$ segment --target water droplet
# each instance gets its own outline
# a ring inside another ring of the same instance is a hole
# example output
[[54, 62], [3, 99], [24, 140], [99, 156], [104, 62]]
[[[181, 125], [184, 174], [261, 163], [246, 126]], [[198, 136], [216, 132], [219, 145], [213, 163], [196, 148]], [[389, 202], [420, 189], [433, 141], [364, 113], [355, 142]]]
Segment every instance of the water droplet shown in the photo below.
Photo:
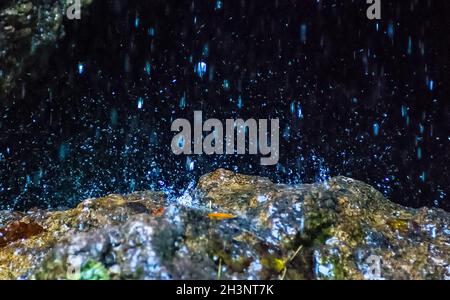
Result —
[[81, 76], [84, 72], [84, 65], [82, 63], [78, 63], [78, 72]]
[[388, 26], [388, 28], [387, 32], [388, 36], [392, 39], [394, 38], [395, 30], [394, 25], [391, 21]]
[[302, 42], [302, 43], [306, 43], [307, 39], [307, 26], [306, 24], [302, 24], [300, 30], [300, 38]]
[[156, 33], [156, 32], [155, 28], [152, 27], [148, 29], [147, 34], [152, 37], [154, 37]]
[[207, 57], [209, 54], [209, 45], [207, 44], [205, 44], [203, 48], [203, 56]]
[[217, 0], [216, 2], [215, 9], [218, 10], [222, 9], [223, 5], [223, 4], [222, 0]]
[[373, 132], [375, 136], [378, 136], [380, 131], [380, 127], [378, 123], [374, 123], [373, 126]]
[[240, 110], [243, 106], [243, 102], [241, 94], [238, 98], [237, 105]]
[[202, 78], [206, 73], [207, 69], [207, 64], [204, 62], [202, 61], [198, 63], [195, 68], [195, 72], [199, 75], [198, 76]]
[[179, 106], [182, 110], [183, 109], [186, 107], [186, 97], [187, 96], [183, 95], [180, 100]]
[[111, 127], [112, 126], [116, 126], [118, 122], [118, 113], [116, 109], [112, 109], [110, 116]]
[[137, 105], [138, 109], [142, 109], [144, 104], [144, 99], [141, 97], [139, 97], [137, 103]]
[[421, 178], [419, 179], [423, 182], [425, 182], [426, 178], [426, 173], [427, 172], [423, 171], [419, 178]]
[[68, 148], [66, 144], [61, 144], [59, 149], [59, 153], [58, 156], [60, 160], [61, 161], [65, 160], [66, 156], [67, 156]]
[[432, 91], [434, 90], [434, 81], [433, 80], [429, 80], [429, 90]]
[[140, 19], [137, 15], [134, 22], [134, 24], [135, 28], [139, 28], [140, 24]]
[[151, 75], [151, 66], [150, 62], [146, 62], [145, 68], [144, 69], [146, 74], [149, 76]]
[[408, 46], [407, 51], [408, 55], [411, 55], [412, 53], [412, 40], [411, 36], [409, 36], [408, 41]]
[[225, 91], [229, 91], [230, 87], [230, 82], [228, 80], [224, 80], [223, 85], [223, 87]]

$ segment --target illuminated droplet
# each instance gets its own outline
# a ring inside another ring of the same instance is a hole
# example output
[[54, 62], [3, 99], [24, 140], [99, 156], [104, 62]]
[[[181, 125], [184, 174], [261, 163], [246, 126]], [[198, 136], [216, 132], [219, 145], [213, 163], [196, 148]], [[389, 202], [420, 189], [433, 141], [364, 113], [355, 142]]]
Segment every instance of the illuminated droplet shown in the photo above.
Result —
[[238, 98], [237, 105], [240, 110], [243, 106], [243, 102], [241, 94]]
[[150, 76], [151, 74], [151, 66], [150, 62], [146, 62], [145, 68], [144, 69], [147, 75]]
[[230, 89], [230, 84], [228, 80], [224, 80], [223, 85], [224, 90], [227, 91]]
[[374, 123], [373, 126], [373, 132], [375, 136], [378, 136], [380, 131], [380, 127], [378, 123]]
[[135, 28], [139, 28], [140, 24], [140, 18], [136, 16], [134, 23]]
[[183, 109], [186, 107], [186, 97], [187, 96], [183, 95], [180, 100], [179, 106], [182, 110]]
[[306, 24], [302, 24], [300, 30], [300, 38], [303, 43], [306, 43], [307, 39], [307, 26]]
[[217, 0], [216, 2], [215, 9], [218, 10], [222, 9], [223, 5], [223, 4], [222, 0]]
[[203, 78], [203, 77], [206, 73], [207, 69], [207, 65], [206, 63], [202, 61], [197, 64], [195, 68], [195, 72], [197, 73], [199, 77]]
[[137, 103], [137, 105], [138, 109], [142, 109], [144, 104], [144, 99], [141, 97], [139, 97]]
[[78, 63], [78, 72], [81, 76], [84, 72], [84, 65], [82, 63]]

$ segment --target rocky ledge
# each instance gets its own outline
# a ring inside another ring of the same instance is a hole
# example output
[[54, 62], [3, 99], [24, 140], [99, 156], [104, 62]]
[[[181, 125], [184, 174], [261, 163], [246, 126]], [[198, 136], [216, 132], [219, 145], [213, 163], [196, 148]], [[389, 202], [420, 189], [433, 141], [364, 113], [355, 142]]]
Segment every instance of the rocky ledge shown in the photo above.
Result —
[[98, 199], [88, 199], [73, 209], [62, 211], [33, 210], [25, 213], [4, 211], [0, 213], [0, 279], [450, 279], [450, 215], [442, 210], [426, 208], [416, 210], [399, 206], [385, 199], [381, 193], [364, 183], [340, 176], [319, 184], [290, 186], [273, 183], [265, 178], [241, 175], [225, 170], [218, 170], [202, 177], [195, 189], [189, 190], [179, 199], [168, 199], [160, 192], [139, 192], [127, 196], [113, 195]]
[[[69, 5], [70, 1], [66, 0], [0, 0], [0, 106], [12, 103], [17, 94], [19, 98], [24, 96], [24, 83], [29, 80], [35, 80], [44, 74], [48, 68], [48, 64], [49, 58], [55, 48], [56, 44], [65, 34], [64, 27], [64, 22], [65, 14]], [[81, 0], [81, 4], [83, 8], [88, 7], [94, 0]]]

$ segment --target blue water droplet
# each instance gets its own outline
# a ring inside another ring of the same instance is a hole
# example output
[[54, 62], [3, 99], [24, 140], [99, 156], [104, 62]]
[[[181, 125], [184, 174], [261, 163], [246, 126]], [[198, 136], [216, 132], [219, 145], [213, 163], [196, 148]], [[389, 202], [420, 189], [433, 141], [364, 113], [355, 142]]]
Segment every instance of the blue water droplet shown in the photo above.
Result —
[[227, 91], [230, 89], [230, 82], [228, 80], [224, 80], [223, 85], [224, 90]]
[[185, 144], [185, 140], [183, 136], [180, 136], [178, 140], [177, 145], [180, 149], [183, 149]]
[[65, 159], [67, 155], [68, 148], [66, 144], [61, 144], [59, 150], [58, 156], [60, 160], [61, 161], [65, 160]]
[[411, 36], [409, 36], [408, 41], [408, 46], [407, 51], [408, 55], [411, 55], [412, 53], [412, 40]]
[[408, 109], [406, 105], [402, 105], [401, 109], [401, 113], [402, 117], [406, 117], [408, 112]]
[[394, 38], [395, 30], [394, 25], [391, 21], [388, 26], [388, 28], [387, 32], [388, 36], [392, 39]]
[[243, 106], [243, 102], [241, 94], [238, 98], [237, 103], [238, 108], [241, 109]]
[[84, 65], [82, 63], [78, 63], [78, 74], [82, 75], [84, 72]]
[[223, 4], [222, 0], [217, 0], [216, 2], [215, 9], [218, 10], [222, 9], [223, 5]]
[[378, 123], [374, 123], [373, 126], [373, 132], [375, 136], [378, 136], [380, 131], [380, 127]]
[[426, 180], [426, 173], [424, 170], [421, 175], [419, 177], [422, 182], [425, 182]]
[[204, 62], [202, 61], [198, 63], [195, 68], [195, 72], [197, 73], [199, 77], [204, 78], [202, 77], [206, 74], [207, 68], [207, 64]]
[[134, 24], [135, 28], [139, 28], [140, 24], [140, 19], [137, 15], [134, 22]]
[[434, 81], [433, 80], [429, 80], [429, 90], [432, 91], [434, 90]]
[[111, 111], [110, 118], [111, 126], [116, 126], [118, 122], [118, 113], [116, 109], [112, 109]]
[[202, 53], [204, 57], [207, 57], [209, 54], [209, 45], [207, 44], [205, 44], [203, 48], [203, 52]]
[[136, 181], [133, 179], [130, 180], [129, 189], [132, 193], [133, 192], [135, 191]]
[[150, 62], [146, 62], [145, 68], [144, 69], [146, 74], [149, 76], [151, 75], [151, 66]]
[[183, 109], [186, 107], [186, 97], [187, 96], [183, 95], [180, 100], [179, 106], [182, 110]]
[[137, 103], [137, 105], [138, 109], [142, 109], [144, 104], [144, 99], [141, 97], [139, 97]]
[[302, 24], [300, 30], [300, 38], [302, 42], [302, 43], [306, 43], [307, 39], [307, 26], [306, 24]]

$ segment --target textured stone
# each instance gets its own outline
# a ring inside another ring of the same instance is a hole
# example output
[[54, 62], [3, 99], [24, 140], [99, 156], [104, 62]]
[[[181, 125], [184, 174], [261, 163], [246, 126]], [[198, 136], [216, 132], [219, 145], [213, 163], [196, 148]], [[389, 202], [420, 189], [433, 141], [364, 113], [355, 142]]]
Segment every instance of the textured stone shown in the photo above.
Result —
[[[127, 196], [112, 195], [104, 198], [86, 200], [77, 207], [66, 211], [49, 211], [37, 210], [23, 214], [2, 212], [3, 224], [16, 221], [38, 224], [45, 230], [41, 233], [10, 242], [0, 250], [0, 278], [77, 279], [340, 279], [449, 279], [450, 233], [450, 215], [442, 210], [423, 208], [418, 210], [403, 207], [390, 202], [380, 193], [364, 183], [343, 177], [332, 178], [328, 182], [293, 186], [274, 184], [265, 178], [241, 175], [223, 169], [202, 177], [194, 190], [189, 190], [176, 201], [166, 199], [162, 194], [150, 192], [138, 193]], [[379, 263], [379, 275], [374, 268]]]

